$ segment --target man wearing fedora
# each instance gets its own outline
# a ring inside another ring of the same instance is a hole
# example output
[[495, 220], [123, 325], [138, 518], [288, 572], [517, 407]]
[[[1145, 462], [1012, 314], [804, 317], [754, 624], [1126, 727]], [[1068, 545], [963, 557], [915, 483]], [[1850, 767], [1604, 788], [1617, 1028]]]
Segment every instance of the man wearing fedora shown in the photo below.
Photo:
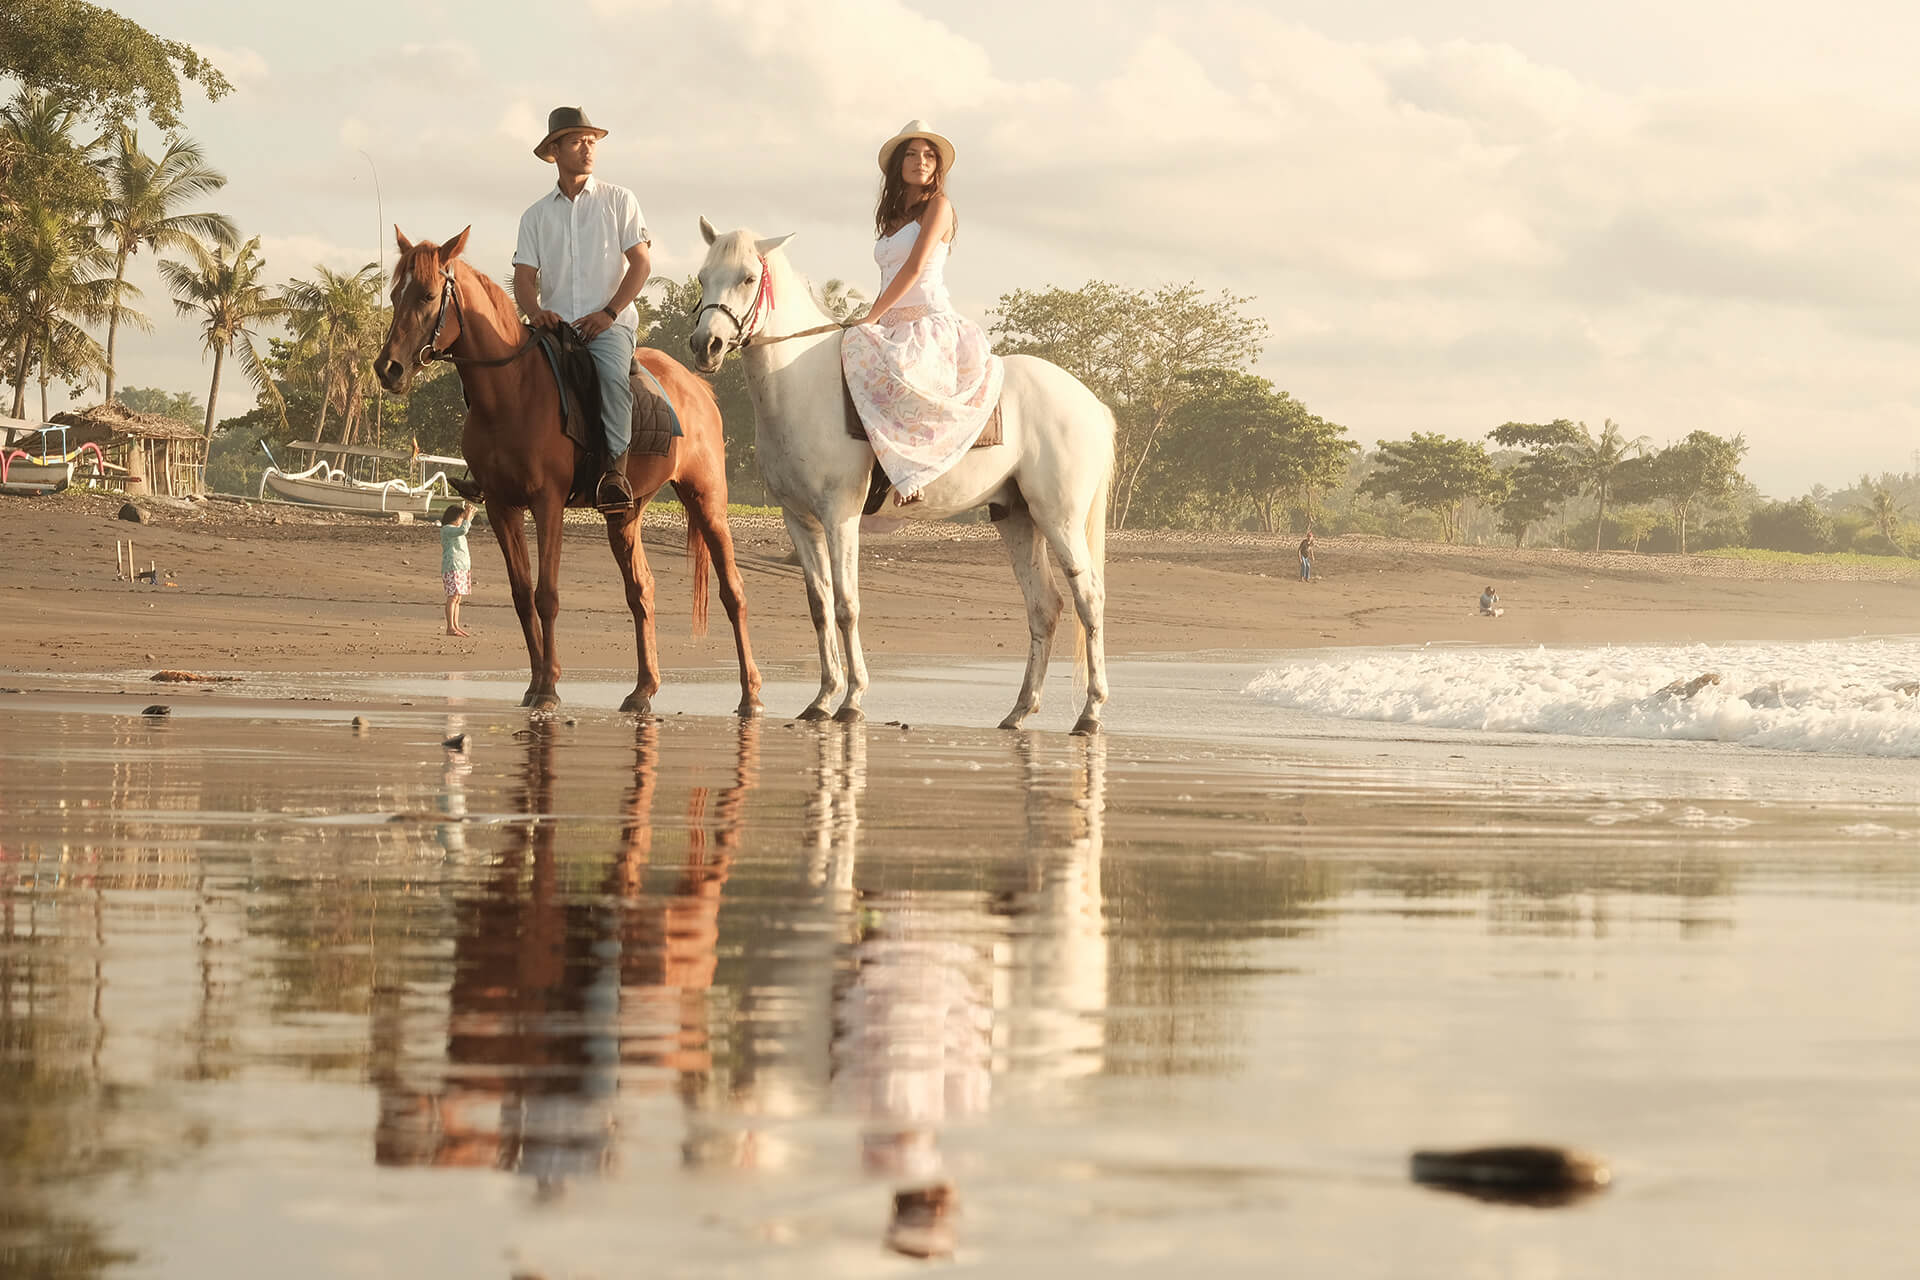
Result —
[[650, 269], [650, 236], [633, 192], [597, 179], [593, 173], [596, 143], [609, 132], [592, 124], [580, 107], [562, 106], [550, 111], [547, 132], [533, 154], [558, 168], [557, 186], [528, 208], [520, 219], [513, 280], [515, 300], [533, 324], [550, 329], [569, 324], [588, 345], [599, 373], [606, 458], [594, 501], [604, 511], [631, 506], [635, 498], [624, 473], [633, 409], [629, 372], [637, 340], [638, 314], [633, 304], [647, 282]]

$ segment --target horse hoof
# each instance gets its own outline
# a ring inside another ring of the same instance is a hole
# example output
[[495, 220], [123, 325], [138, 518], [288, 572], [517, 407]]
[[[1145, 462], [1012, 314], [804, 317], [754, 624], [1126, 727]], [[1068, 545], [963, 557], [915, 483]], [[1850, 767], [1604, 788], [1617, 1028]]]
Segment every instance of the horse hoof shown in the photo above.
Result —
[[1071, 732], [1074, 736], [1090, 736], [1100, 732], [1101, 724], [1097, 717], [1088, 714], [1082, 716], [1076, 723]]
[[1004, 730], [1016, 730], [1021, 728], [1031, 712], [1027, 711], [1016, 711], [1011, 713], [1001, 721], [998, 727]]
[[801, 721], [812, 722], [822, 721], [829, 718], [829, 714], [823, 706], [811, 705], [800, 713], [796, 718]]
[[557, 711], [561, 703], [556, 694], [543, 694], [534, 698], [530, 705], [533, 711], [543, 713]]
[[651, 714], [651, 706], [650, 697], [643, 696], [636, 694], [630, 694], [620, 705], [619, 711], [643, 714]]
[[861, 723], [866, 719], [864, 711], [856, 706], [842, 706], [833, 716], [833, 720], [838, 723], [845, 724]]
[[740, 718], [755, 718], [763, 712], [765, 706], [756, 698], [750, 698], [742, 701], [736, 708], [735, 715]]

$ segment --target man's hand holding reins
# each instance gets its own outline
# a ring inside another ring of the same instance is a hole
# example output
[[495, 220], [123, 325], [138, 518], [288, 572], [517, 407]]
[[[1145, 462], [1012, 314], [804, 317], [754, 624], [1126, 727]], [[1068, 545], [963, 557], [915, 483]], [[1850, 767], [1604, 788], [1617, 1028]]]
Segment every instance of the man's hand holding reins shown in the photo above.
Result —
[[611, 327], [615, 321], [603, 310], [590, 313], [573, 322], [571, 327], [582, 340], [590, 342]]

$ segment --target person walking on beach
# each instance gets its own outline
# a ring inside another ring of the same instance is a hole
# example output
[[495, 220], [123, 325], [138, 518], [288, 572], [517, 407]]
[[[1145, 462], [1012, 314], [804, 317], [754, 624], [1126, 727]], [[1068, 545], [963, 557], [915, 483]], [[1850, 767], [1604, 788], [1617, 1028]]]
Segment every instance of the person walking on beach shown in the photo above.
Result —
[[562, 106], [549, 113], [547, 136], [534, 148], [535, 156], [558, 167], [557, 185], [522, 213], [514, 257], [513, 294], [521, 310], [535, 326], [552, 329], [568, 324], [588, 346], [599, 374], [606, 451], [594, 502], [602, 511], [629, 507], [635, 498], [625, 474], [633, 407], [629, 373], [636, 345], [638, 318], [634, 303], [650, 274], [650, 236], [633, 192], [594, 177], [595, 148], [608, 131], [593, 125], [580, 108]]
[[1299, 544], [1300, 581], [1307, 582], [1312, 580], [1312, 555], [1314, 544], [1314, 539], [1310, 530]]
[[462, 600], [471, 593], [471, 562], [467, 536], [475, 515], [475, 509], [470, 503], [448, 504], [442, 515], [440, 532], [442, 545], [442, 576], [445, 593], [446, 635], [464, 637], [470, 635], [460, 626], [459, 613]]
[[851, 397], [877, 457], [894, 488], [896, 506], [918, 501], [926, 485], [952, 467], [973, 445], [999, 402], [1004, 369], [980, 327], [954, 310], [944, 280], [944, 268], [958, 223], [944, 184], [957, 156], [953, 144], [916, 118], [881, 146], [877, 156], [884, 180], [875, 213], [875, 258], [881, 273], [881, 290], [868, 314], [847, 330], [842, 341], [842, 366]]

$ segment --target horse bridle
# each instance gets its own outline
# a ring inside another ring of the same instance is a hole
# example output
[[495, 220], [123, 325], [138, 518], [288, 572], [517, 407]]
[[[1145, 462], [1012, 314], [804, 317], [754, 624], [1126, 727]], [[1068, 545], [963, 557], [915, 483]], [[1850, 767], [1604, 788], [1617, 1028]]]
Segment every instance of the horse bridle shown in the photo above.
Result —
[[506, 356], [487, 359], [457, 356], [451, 353], [450, 346], [443, 348], [439, 345], [450, 309], [458, 321], [458, 332], [452, 341], [458, 341], [465, 328], [464, 311], [456, 284], [452, 264], [448, 263], [442, 268], [443, 286], [432, 333], [415, 357], [417, 366], [425, 368], [436, 362], [447, 362], [470, 367], [494, 367], [507, 364], [517, 359], [537, 342], [537, 332], [529, 325], [527, 337], [520, 346]]
[[758, 255], [760, 270], [759, 285], [753, 302], [744, 320], [723, 302], [703, 302], [694, 313], [691, 324], [697, 328], [703, 315], [710, 310], [719, 312], [735, 324], [736, 334], [730, 349], [743, 350], [751, 345], [760, 320], [764, 302], [766, 311], [773, 311], [768, 265], [765, 255]]

